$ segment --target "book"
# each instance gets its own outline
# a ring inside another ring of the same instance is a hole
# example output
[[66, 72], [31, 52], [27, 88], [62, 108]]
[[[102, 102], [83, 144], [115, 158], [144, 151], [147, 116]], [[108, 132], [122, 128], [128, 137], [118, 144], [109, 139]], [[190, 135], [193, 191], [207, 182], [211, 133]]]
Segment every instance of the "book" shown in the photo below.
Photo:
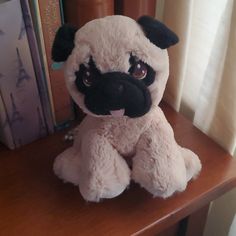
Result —
[[136, 20], [141, 16], [145, 15], [149, 15], [150, 16], [155, 17], [156, 5], [156, 0], [115, 0], [115, 14], [118, 14], [128, 16]]
[[6, 110], [1, 93], [1, 90], [0, 93], [0, 141], [11, 149], [14, 149], [15, 147], [14, 140], [12, 134], [9, 119]]
[[86, 23], [94, 19], [103, 17], [109, 15], [114, 15], [114, 0], [65, 0], [64, 2], [64, 6], [65, 22], [73, 25], [79, 28], [85, 24]]
[[53, 42], [56, 32], [61, 25], [60, 2], [56, 0], [41, 0], [39, 1], [35, 0], [33, 3], [33, 7], [36, 19], [38, 40], [40, 46], [44, 67], [49, 94], [50, 102], [53, 115], [54, 124], [57, 126], [72, 119], [73, 117], [72, 106], [72, 102], [69, 94], [66, 87], [63, 70], [54, 70], [52, 67], [53, 62], [51, 58], [51, 50]]
[[54, 131], [54, 126], [52, 117], [52, 113], [50, 104], [50, 100], [44, 72], [44, 69], [41, 62], [38, 45], [35, 34], [34, 27], [30, 11], [29, 5], [27, 0], [20, 0], [24, 20], [26, 25], [27, 25], [26, 30], [27, 35], [30, 49], [36, 77], [40, 98], [42, 105], [42, 109], [45, 121], [46, 126], [48, 133], [53, 133]]
[[[7, 55], [0, 58], [0, 92], [1, 96], [0, 100], [1, 118], [1, 125], [3, 132], [1, 136], [2, 142], [12, 149], [31, 142], [47, 135], [47, 131], [42, 109], [34, 68], [29, 46], [26, 30], [29, 25], [25, 23], [21, 8], [20, 1], [16, 0], [9, 1], [6, 1], [0, 4], [0, 47], [1, 55]], [[9, 27], [9, 22], [11, 23], [11, 27]]]

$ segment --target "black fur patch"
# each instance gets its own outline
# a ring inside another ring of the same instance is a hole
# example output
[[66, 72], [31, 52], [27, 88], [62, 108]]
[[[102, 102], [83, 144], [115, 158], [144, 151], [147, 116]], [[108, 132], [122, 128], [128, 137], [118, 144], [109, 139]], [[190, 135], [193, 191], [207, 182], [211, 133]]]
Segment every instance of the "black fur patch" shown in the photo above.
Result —
[[77, 29], [67, 24], [66, 24], [62, 26], [58, 29], [58, 30], [55, 37], [52, 48], [52, 60], [56, 62], [61, 62], [66, 61], [68, 57], [71, 53], [74, 47], [74, 39]]
[[149, 16], [141, 16], [137, 21], [142, 27], [143, 31], [144, 31], [146, 36], [151, 42], [157, 46], [162, 49], [165, 49], [177, 43], [178, 43], [179, 40], [177, 35], [161, 22]]
[[109, 72], [111, 73], [106, 73], [101, 76], [100, 81], [96, 85], [91, 87], [85, 94], [85, 104], [88, 109], [92, 112], [98, 115], [110, 115], [109, 111], [114, 110], [125, 109], [125, 115], [132, 118], [141, 116], [148, 112], [151, 106], [151, 97], [149, 91], [143, 83], [136, 79], [134, 79], [129, 75], [125, 73], [115, 72]]
[[[153, 82], [155, 77], [155, 73], [151, 67], [147, 70], [150, 70], [147, 75], [143, 80], [139, 80], [134, 78], [129, 74], [118, 72], [100, 73], [92, 59], [90, 59], [89, 65], [89, 71], [93, 76], [91, 80], [92, 82], [91, 86], [86, 86], [83, 81], [85, 74], [88, 70], [84, 65], [80, 65], [80, 70], [76, 72], [76, 80], [75, 82], [78, 89], [81, 92], [85, 95], [84, 102], [88, 110], [98, 115], [110, 115], [110, 110], [116, 110], [125, 109], [125, 115], [133, 118], [142, 116], [147, 113], [150, 109], [152, 102], [150, 93], [147, 86]], [[132, 69], [132, 63], [131, 66]]]

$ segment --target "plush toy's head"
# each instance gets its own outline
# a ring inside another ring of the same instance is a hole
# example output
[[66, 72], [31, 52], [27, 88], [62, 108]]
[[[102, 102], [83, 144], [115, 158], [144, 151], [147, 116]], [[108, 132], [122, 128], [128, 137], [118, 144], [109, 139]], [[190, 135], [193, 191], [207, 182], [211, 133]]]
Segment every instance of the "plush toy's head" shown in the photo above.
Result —
[[91, 21], [78, 30], [66, 25], [62, 26], [58, 31], [56, 35], [52, 51], [52, 57], [55, 62], [66, 61], [65, 73], [68, 90], [74, 100], [84, 112], [94, 116], [127, 116], [132, 118], [139, 117], [149, 112], [153, 105], [158, 105], [163, 95], [169, 72], [168, 56], [166, 48], [177, 43], [178, 39], [176, 35], [163, 24], [158, 21], [146, 16], [140, 18], [137, 22], [128, 17], [115, 15]]

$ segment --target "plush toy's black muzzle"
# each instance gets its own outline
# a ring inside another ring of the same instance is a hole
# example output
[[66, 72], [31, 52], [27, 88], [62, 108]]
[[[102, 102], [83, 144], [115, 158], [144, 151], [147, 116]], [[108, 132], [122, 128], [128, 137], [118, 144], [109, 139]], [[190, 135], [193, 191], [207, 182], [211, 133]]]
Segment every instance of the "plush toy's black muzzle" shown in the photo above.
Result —
[[109, 72], [101, 75], [100, 79], [89, 88], [85, 92], [85, 104], [88, 109], [92, 112], [98, 115], [111, 115], [111, 111], [115, 111], [119, 110], [124, 109], [124, 115], [128, 116], [132, 118], [138, 117], [142, 116], [150, 110], [151, 104], [151, 98], [150, 93], [146, 86], [143, 82], [133, 78], [133, 77], [128, 74], [119, 72]]

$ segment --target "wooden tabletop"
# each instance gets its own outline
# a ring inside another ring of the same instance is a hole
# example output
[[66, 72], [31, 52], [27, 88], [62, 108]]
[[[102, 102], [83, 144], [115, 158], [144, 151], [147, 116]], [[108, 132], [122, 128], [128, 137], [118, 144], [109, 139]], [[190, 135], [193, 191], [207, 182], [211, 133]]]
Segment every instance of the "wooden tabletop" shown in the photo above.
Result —
[[0, 149], [0, 234], [5, 236], [24, 235], [51, 235], [123, 235], [140, 234], [151, 235], [160, 232], [226, 192], [236, 186], [236, 161], [226, 152], [197, 129], [188, 121], [164, 104], [163, 109], [174, 130], [176, 139], [180, 144], [193, 150], [199, 155], [203, 165], [203, 169], [198, 179], [189, 183], [186, 191], [165, 200], [153, 197], [138, 185], [133, 184], [121, 195], [113, 199], [103, 201], [99, 203], [87, 203], [81, 197], [77, 187], [70, 184], [63, 184], [52, 172], [53, 159], [70, 144], [63, 142], [63, 132], [56, 134], [23, 147], [15, 151], [9, 151], [3, 148]]

